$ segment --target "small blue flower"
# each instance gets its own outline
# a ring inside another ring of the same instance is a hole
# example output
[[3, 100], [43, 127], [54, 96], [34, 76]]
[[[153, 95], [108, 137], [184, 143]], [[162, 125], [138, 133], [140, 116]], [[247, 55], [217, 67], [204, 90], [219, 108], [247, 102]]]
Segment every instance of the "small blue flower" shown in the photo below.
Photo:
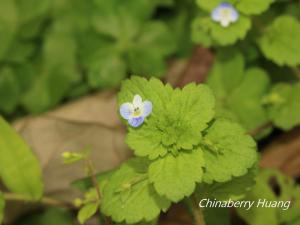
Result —
[[146, 117], [147, 117], [151, 114], [152, 110], [152, 103], [149, 101], [142, 101], [142, 99], [140, 95], [135, 95], [133, 99], [132, 103], [128, 102], [127, 103], [123, 103], [120, 107], [120, 113], [123, 118], [127, 120], [129, 124], [133, 127], [137, 127], [141, 125], [144, 121]]
[[229, 23], [233, 23], [237, 21], [239, 17], [239, 15], [237, 11], [231, 4], [227, 3], [222, 3], [214, 9], [211, 14], [212, 21], [213, 20], [217, 22], [220, 22], [221, 26], [226, 27], [227, 27], [231, 24]]

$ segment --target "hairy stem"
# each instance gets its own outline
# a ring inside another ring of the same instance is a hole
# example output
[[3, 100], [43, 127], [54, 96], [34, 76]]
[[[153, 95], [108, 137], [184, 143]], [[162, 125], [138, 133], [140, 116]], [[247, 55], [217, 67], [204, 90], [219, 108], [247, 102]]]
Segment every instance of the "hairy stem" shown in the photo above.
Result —
[[101, 197], [100, 187], [97, 179], [93, 163], [89, 157], [88, 159], [86, 159], [87, 168], [88, 170], [88, 174], [91, 178], [94, 188], [95, 187], [97, 195], [98, 200], [100, 201]]
[[[88, 170], [88, 174], [90, 177], [92, 181], [93, 185], [96, 190], [97, 196], [98, 201], [100, 202], [102, 197], [99, 184], [97, 179], [95, 170], [94, 165], [91, 159], [89, 158], [87, 158], [86, 161], [87, 168]], [[100, 213], [99, 212], [100, 221], [99, 221], [101, 225], [110, 225], [111, 223], [109, 219]]]
[[44, 197], [39, 200], [34, 200], [27, 196], [21, 194], [6, 192], [4, 194], [3, 192], [4, 199], [8, 201], [18, 201], [35, 203], [39, 203], [50, 206], [54, 206], [66, 208], [73, 208], [75, 207], [71, 204], [66, 203], [49, 197]]
[[205, 225], [205, 222], [203, 212], [201, 208], [199, 206], [196, 198], [193, 194], [190, 199], [192, 204], [191, 204], [193, 216], [194, 218], [195, 225]]
[[256, 136], [257, 135], [264, 130], [268, 128], [272, 127], [272, 122], [270, 121], [267, 122], [259, 126], [252, 130], [248, 131], [248, 134], [252, 136]]

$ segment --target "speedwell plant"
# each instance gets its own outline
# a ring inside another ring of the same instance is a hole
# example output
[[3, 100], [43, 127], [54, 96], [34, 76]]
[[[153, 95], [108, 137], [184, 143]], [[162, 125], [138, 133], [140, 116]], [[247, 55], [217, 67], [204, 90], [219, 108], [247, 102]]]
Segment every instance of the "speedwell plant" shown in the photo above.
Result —
[[210, 88], [204, 84], [197, 85], [193, 83], [186, 86], [182, 89], [174, 89], [168, 84], [164, 84], [154, 77], [149, 80], [134, 76], [129, 80], [124, 81], [118, 97], [118, 103], [120, 107], [120, 115], [128, 130], [126, 141], [129, 147], [133, 150], [135, 157], [123, 163], [119, 168], [99, 176], [101, 196], [100, 204], [101, 212], [105, 215], [111, 217], [114, 222], [130, 224], [134, 223], [155, 221], [161, 212], [167, 211], [171, 204], [184, 200], [194, 209], [195, 220], [197, 224], [204, 224], [202, 212], [197, 203], [200, 198], [211, 197], [222, 200], [229, 199], [237, 199], [242, 197], [253, 183], [257, 159], [256, 143], [239, 124], [226, 119], [216, 117], [215, 110], [215, 97]]

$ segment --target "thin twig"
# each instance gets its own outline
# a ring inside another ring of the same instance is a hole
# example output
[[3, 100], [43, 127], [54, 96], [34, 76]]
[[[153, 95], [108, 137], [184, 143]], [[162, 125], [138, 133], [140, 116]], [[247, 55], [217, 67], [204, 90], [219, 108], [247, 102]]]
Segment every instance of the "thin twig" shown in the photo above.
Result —
[[74, 208], [74, 206], [65, 202], [59, 201], [59, 200], [48, 197], [44, 197], [39, 200], [34, 200], [31, 198], [27, 196], [21, 194], [6, 192], [4, 192], [3, 195], [5, 200], [10, 201], [18, 201], [34, 203], [38, 203], [50, 206], [55, 206], [65, 208]]
[[98, 200], [100, 201], [101, 197], [100, 187], [97, 179], [93, 163], [90, 158], [87, 158], [86, 161], [87, 166], [88, 170], [88, 175], [89, 175], [96, 190]]
[[271, 128], [272, 126], [272, 122], [270, 121], [267, 122], [255, 128], [254, 129], [247, 132], [249, 135], [254, 136], [258, 135], [259, 133], [268, 128]]
[[205, 225], [205, 222], [203, 212], [201, 208], [200, 208], [198, 204], [195, 196], [193, 194], [190, 199], [191, 199], [192, 204], [191, 205], [194, 218], [195, 225]]
[[[91, 159], [88, 157], [87, 159], [86, 157], [86, 162], [88, 170], [88, 174], [90, 177], [92, 181], [94, 187], [96, 191], [97, 195], [98, 202], [100, 202], [102, 197], [102, 196], [98, 180], [97, 179], [95, 170], [94, 165]], [[102, 223], [104, 223], [106, 225], [110, 225], [111, 223], [109, 219], [100, 213], [101, 224]]]

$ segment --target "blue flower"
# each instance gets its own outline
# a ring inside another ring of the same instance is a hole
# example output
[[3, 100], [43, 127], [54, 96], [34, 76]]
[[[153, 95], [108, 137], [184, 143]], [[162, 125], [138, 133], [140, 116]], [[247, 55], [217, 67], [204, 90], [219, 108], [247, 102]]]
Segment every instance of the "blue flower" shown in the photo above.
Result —
[[227, 27], [231, 24], [229, 23], [233, 23], [237, 21], [239, 17], [239, 15], [237, 11], [231, 4], [227, 3], [222, 3], [214, 9], [211, 14], [212, 21], [213, 20], [217, 22], [220, 22], [221, 26], [226, 27]]
[[142, 101], [142, 99], [140, 95], [135, 95], [133, 99], [132, 103], [128, 102], [127, 103], [123, 103], [120, 107], [120, 113], [123, 118], [127, 120], [129, 124], [133, 127], [137, 127], [141, 125], [144, 121], [146, 117], [147, 117], [151, 114], [152, 110], [152, 103], [149, 101]]

